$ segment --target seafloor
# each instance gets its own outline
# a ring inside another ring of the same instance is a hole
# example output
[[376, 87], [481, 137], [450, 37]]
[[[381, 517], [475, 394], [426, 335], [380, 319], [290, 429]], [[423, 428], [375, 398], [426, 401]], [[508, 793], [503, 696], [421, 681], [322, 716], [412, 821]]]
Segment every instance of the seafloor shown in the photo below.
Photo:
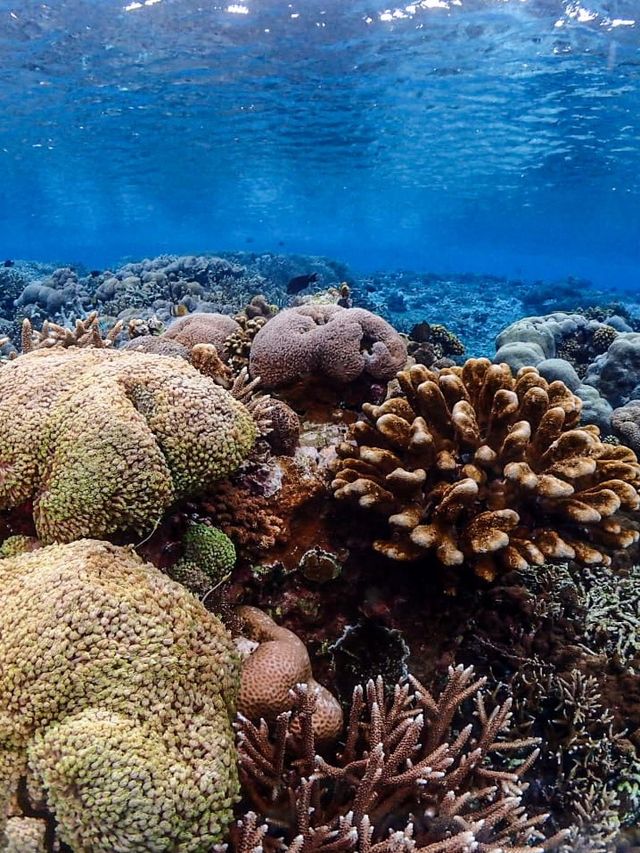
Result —
[[0, 849], [21, 853], [44, 851], [228, 851], [496, 853], [640, 850], [640, 463], [640, 306], [626, 293], [604, 291], [581, 279], [529, 283], [485, 275], [388, 272], [363, 276], [328, 258], [243, 252], [136, 260], [109, 271], [8, 260], [0, 270], [0, 583]]

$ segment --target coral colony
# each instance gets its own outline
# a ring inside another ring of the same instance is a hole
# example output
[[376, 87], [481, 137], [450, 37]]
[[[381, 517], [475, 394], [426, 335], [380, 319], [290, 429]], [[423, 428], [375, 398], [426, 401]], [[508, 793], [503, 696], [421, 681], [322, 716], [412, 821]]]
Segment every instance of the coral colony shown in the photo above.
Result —
[[631, 852], [640, 845], [640, 570], [637, 566], [640, 510], [640, 322], [632, 310], [568, 281], [533, 304], [531, 293], [501, 279], [489, 280], [483, 298], [502, 298], [501, 328], [476, 307], [444, 325], [458, 282], [427, 276], [398, 300], [394, 275], [361, 280], [327, 258], [240, 255], [162, 257], [103, 272], [16, 263], [0, 268], [0, 583], [0, 850], [16, 853], [403, 853]]

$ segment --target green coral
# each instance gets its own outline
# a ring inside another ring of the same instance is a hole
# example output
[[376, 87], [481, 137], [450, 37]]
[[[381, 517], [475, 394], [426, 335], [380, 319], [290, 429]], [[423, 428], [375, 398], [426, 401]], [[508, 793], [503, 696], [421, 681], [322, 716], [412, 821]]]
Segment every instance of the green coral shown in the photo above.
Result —
[[231, 717], [239, 684], [239, 666], [233, 643], [224, 626], [189, 593], [129, 550], [90, 539], [0, 560], [3, 606], [0, 612], [0, 823], [0, 848], [5, 814], [20, 777], [27, 775], [30, 790], [54, 813], [60, 838], [74, 850], [98, 853], [178, 850], [182, 853], [204, 853], [223, 838], [238, 791]]
[[202, 523], [194, 523], [188, 529], [183, 540], [184, 553], [182, 557], [169, 571], [170, 576], [198, 595], [203, 595], [210, 589], [224, 580], [233, 569], [236, 561], [236, 552], [234, 544], [228, 536], [219, 529]]
[[33, 499], [37, 534], [45, 543], [70, 541], [86, 536], [101, 538], [120, 530], [148, 531], [174, 500], [203, 492], [235, 469], [253, 447], [258, 429], [249, 411], [230, 394], [181, 360], [129, 351], [72, 348], [59, 350], [39, 350], [15, 359], [0, 372], [0, 412], [4, 426], [0, 434], [0, 509], [16, 506]]
[[19, 555], [20, 554], [35, 550], [40, 546], [39, 540], [34, 537], [18, 534], [9, 537], [0, 544], [0, 558], [5, 558]]

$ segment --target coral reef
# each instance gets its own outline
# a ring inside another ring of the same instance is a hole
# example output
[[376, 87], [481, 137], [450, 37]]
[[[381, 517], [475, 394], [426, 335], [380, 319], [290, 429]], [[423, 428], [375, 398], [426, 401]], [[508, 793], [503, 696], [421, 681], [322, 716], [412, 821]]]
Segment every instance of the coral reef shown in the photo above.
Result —
[[[312, 722], [313, 736], [319, 745], [330, 743], [336, 740], [342, 731], [343, 717], [340, 705], [330, 692], [313, 678], [308, 651], [302, 641], [291, 631], [276, 624], [270, 616], [257, 608], [247, 605], [236, 608], [236, 617], [239, 622], [241, 635], [254, 643], [243, 662], [240, 691], [238, 697], [238, 712], [249, 720], [257, 722], [262, 718], [272, 722], [281, 714], [291, 709], [294, 702], [293, 688], [303, 683], [313, 697], [315, 710]], [[243, 643], [237, 645], [243, 651]]]
[[175, 499], [203, 492], [236, 468], [252, 447], [259, 429], [249, 411], [228, 393], [181, 360], [107, 349], [53, 348], [20, 356], [0, 370], [0, 402], [5, 426], [0, 436], [3, 477], [0, 483], [0, 508], [9, 508], [32, 500], [37, 533], [45, 542], [67, 541], [84, 536], [104, 536], [119, 530], [148, 531]]
[[640, 454], [640, 399], [635, 399], [614, 410], [611, 417], [611, 425], [614, 432], [626, 445], [633, 449], [636, 454]]
[[374, 548], [394, 560], [414, 560], [432, 552], [454, 580], [456, 567], [468, 563], [479, 577], [492, 581], [498, 573], [553, 559], [571, 558], [588, 565], [611, 562], [606, 550], [627, 547], [638, 539], [638, 533], [628, 525], [618, 511], [639, 508], [640, 467], [631, 449], [603, 444], [595, 427], [577, 428], [581, 402], [560, 382], [547, 383], [534, 368], [523, 368], [515, 378], [507, 365], [491, 365], [487, 359], [469, 359], [462, 368], [447, 368], [436, 374], [419, 364], [397, 375], [403, 395], [389, 398], [380, 406], [364, 405], [365, 419], [354, 424], [349, 441], [340, 445], [333, 488], [335, 497], [387, 518], [392, 537], [376, 539]]
[[[413, 678], [389, 692], [381, 679], [354, 690], [345, 743], [333, 762], [317, 754], [312, 722], [317, 712], [312, 692], [298, 687], [293, 710], [279, 716], [271, 727], [240, 720], [238, 742], [245, 815], [231, 836], [236, 839], [235, 850], [246, 850], [250, 838], [255, 850], [273, 851], [283, 849], [305, 851], [328, 849], [385, 853], [422, 848], [437, 853], [464, 853], [469, 850], [540, 851], [553, 847], [562, 839], [558, 836], [545, 840], [540, 830], [547, 816], [528, 817], [521, 802], [527, 786], [521, 779], [536, 759], [535, 739], [518, 738], [510, 733], [510, 701], [487, 711], [482, 679], [475, 679], [472, 668], [450, 668], [444, 690], [433, 694]], [[466, 702], [474, 697], [475, 715], [465, 713]]]
[[258, 332], [251, 347], [250, 370], [253, 376], [260, 376], [265, 387], [270, 388], [284, 385], [306, 377], [316, 377], [344, 384], [351, 382], [365, 373], [377, 380], [389, 380], [406, 361], [406, 345], [398, 333], [382, 319], [362, 309], [345, 309], [335, 305], [308, 305], [280, 312]]
[[599, 392], [614, 408], [621, 407], [633, 399], [640, 399], [640, 333], [636, 332], [620, 333], [605, 353], [596, 358], [590, 366], [586, 374], [585, 383], [594, 386]]
[[166, 340], [173, 340], [185, 346], [190, 350], [197, 344], [210, 344], [216, 347], [219, 354], [223, 354], [226, 338], [240, 330], [240, 326], [233, 318], [223, 314], [213, 313], [194, 313], [181, 318], [174, 321], [163, 334], [162, 338]]
[[222, 839], [238, 791], [231, 720], [239, 678], [237, 657], [226, 629], [193, 596], [128, 550], [97, 541], [85, 540], [0, 560], [3, 606], [0, 615], [0, 705], [3, 711], [0, 720], [0, 823], [4, 825], [5, 808], [21, 776], [28, 775], [30, 792], [36, 801], [43, 798], [56, 817], [58, 836], [73, 849], [99, 852], [179, 849], [195, 853]]
[[409, 334], [408, 353], [416, 362], [430, 367], [441, 360], [463, 355], [465, 351], [464, 346], [457, 336], [442, 324], [430, 324], [424, 321], [413, 326]]

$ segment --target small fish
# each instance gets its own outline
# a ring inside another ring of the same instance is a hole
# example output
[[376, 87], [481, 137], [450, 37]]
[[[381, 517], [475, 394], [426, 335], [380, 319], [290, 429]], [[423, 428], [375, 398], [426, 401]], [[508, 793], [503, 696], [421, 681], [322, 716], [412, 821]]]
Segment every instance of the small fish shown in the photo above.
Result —
[[297, 294], [311, 284], [317, 282], [319, 277], [317, 272], [298, 276], [295, 277], [290, 280], [287, 285], [287, 293], [292, 294]]
[[100, 270], [91, 270], [89, 274], [91, 276], [90, 277], [94, 278], [98, 277], [102, 274]]
[[254, 238], [250, 236], [249, 236], [245, 238], [245, 243], [250, 244], [251, 244], [254, 242]]
[[10, 259], [6, 259], [2, 265], [6, 268], [14, 267], [15, 263], [14, 261]]
[[177, 317], [181, 317], [185, 316], [190, 312], [186, 305], [180, 303], [171, 307], [171, 316]]
[[285, 241], [283, 240], [279, 240], [278, 242], [278, 246], [283, 246], [285, 245]]

